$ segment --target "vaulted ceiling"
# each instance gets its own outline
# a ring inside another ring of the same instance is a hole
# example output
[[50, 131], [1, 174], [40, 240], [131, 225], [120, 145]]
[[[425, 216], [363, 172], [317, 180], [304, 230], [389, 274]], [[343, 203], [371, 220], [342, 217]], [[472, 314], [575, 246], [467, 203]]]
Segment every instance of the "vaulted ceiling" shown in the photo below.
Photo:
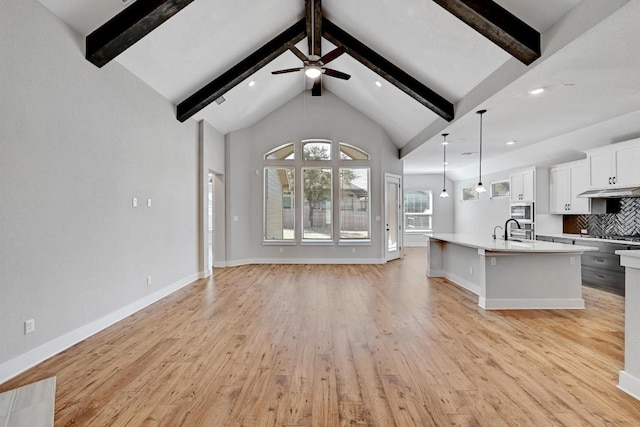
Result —
[[[484, 107], [484, 159], [498, 167], [531, 160], [532, 145], [640, 110], [640, 55], [634, 54], [640, 44], [640, 6], [638, 0], [499, 0], [494, 2], [477, 0], [323, 0], [316, 10], [303, 0], [222, 1], [193, 0], [39, 0], [87, 40], [87, 60], [109, 68], [116, 61], [176, 105], [176, 119], [205, 120], [223, 133], [249, 126], [301, 93], [310, 96], [313, 83], [301, 73], [273, 75], [271, 71], [301, 66], [301, 61], [286, 45], [290, 42], [305, 54], [325, 54], [340, 45], [347, 52], [330, 62], [330, 68], [352, 75], [348, 81], [322, 76], [322, 87], [382, 125], [405, 159], [405, 172], [437, 172], [441, 170], [441, 133], [448, 132], [450, 169], [459, 179], [470, 174], [477, 157], [461, 155], [478, 150], [478, 118], [474, 111]], [[570, 156], [576, 150], [570, 142], [552, 145], [561, 154]], [[534, 87], [545, 87], [545, 93], [533, 97], [526, 92]], [[504, 145], [508, 140], [517, 140], [513, 146]], [[536, 35], [542, 43], [536, 52]], [[222, 95], [224, 103], [212, 102]]]

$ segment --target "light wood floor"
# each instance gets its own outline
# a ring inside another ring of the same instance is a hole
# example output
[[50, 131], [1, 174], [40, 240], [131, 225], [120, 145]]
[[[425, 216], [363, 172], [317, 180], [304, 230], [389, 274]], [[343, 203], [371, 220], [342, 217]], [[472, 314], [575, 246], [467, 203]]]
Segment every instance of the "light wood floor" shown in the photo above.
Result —
[[640, 403], [616, 388], [619, 370], [623, 369], [623, 298], [584, 287], [587, 310], [485, 311], [477, 307], [477, 297], [445, 280], [425, 278], [425, 249], [409, 248], [402, 260], [375, 266], [262, 265], [215, 269], [215, 281], [199, 281], [0, 386], [0, 391], [57, 375], [56, 425], [61, 426], [241, 426], [336, 426], [340, 425], [413, 426], [479, 425], [486, 426], [640, 426]]

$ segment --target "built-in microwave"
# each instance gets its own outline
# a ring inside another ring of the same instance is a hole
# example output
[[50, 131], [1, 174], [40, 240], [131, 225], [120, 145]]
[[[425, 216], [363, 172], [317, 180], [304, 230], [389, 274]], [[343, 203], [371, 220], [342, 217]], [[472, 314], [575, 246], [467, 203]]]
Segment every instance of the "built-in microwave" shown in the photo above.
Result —
[[520, 228], [518, 228], [517, 224], [513, 222], [509, 222], [509, 228], [508, 233], [510, 237], [515, 238], [530, 240], [535, 240], [535, 228], [533, 223], [524, 223], [519, 221], [520, 225]]
[[519, 203], [510, 203], [510, 217], [515, 219], [521, 223], [534, 223], [534, 206], [533, 202], [523, 202]]

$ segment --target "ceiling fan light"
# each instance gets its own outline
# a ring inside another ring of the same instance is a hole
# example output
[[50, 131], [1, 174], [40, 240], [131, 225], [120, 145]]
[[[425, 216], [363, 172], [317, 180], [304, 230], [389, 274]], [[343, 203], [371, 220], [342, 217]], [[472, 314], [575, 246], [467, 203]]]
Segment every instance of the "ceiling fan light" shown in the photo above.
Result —
[[310, 66], [305, 69], [305, 75], [310, 78], [314, 79], [320, 76], [322, 72], [321, 71], [320, 67], [314, 66]]

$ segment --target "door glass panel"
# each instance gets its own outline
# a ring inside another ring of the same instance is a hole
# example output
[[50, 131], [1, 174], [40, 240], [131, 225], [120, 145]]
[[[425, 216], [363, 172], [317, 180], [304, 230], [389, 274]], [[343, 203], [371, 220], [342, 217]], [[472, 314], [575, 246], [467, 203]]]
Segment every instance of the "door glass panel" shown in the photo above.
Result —
[[398, 246], [397, 229], [398, 231], [398, 211], [397, 207], [398, 195], [398, 185], [394, 183], [387, 183], [388, 186], [387, 191], [388, 198], [387, 202], [388, 220], [388, 250], [389, 252], [397, 250]]

